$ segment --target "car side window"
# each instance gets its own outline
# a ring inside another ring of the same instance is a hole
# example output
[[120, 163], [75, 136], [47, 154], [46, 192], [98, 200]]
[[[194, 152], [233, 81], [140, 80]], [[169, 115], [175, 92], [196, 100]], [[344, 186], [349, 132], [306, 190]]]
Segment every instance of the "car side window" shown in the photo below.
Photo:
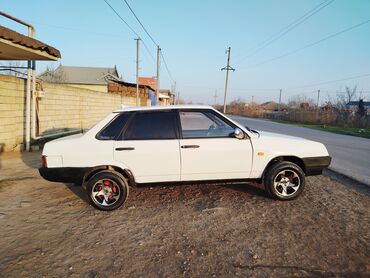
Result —
[[177, 138], [176, 125], [176, 114], [171, 111], [157, 111], [155, 112], [139, 112], [134, 115], [128, 126], [125, 131], [123, 136], [123, 140], [148, 140], [175, 139]]
[[122, 113], [115, 118], [107, 125], [100, 131], [96, 137], [99, 140], [115, 140], [124, 127], [131, 115], [131, 113]]
[[206, 111], [180, 111], [180, 118], [183, 138], [204, 138], [231, 137], [234, 132], [234, 128], [226, 122], [220, 117], [214, 113]]

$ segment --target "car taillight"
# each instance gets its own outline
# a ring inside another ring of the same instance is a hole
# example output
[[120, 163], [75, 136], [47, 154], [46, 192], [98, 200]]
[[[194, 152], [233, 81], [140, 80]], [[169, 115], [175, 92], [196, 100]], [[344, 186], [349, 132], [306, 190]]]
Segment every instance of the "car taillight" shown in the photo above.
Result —
[[42, 168], [47, 168], [47, 162], [46, 157], [47, 156], [43, 155], [42, 154], [41, 163]]

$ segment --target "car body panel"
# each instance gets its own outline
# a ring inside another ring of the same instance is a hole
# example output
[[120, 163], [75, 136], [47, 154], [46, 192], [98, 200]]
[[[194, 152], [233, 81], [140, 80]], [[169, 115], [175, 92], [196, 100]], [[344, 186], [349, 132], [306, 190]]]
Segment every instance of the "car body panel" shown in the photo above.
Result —
[[240, 140], [235, 138], [214, 138], [206, 139], [202, 138], [194, 139], [184, 139], [180, 140], [180, 146], [199, 146], [196, 148], [180, 148], [181, 154], [181, 180], [201, 180], [234, 179], [249, 178], [252, 167], [252, 147], [249, 139]]
[[275, 158], [280, 157], [287, 156], [300, 158], [311, 157], [321, 157], [328, 156], [328, 151], [322, 143], [312, 141], [297, 137], [287, 136], [279, 134], [266, 132], [261, 131], [259, 137], [251, 139], [254, 147], [254, 160], [251, 178], [261, 178], [265, 168], [268, 163]]
[[[266, 167], [274, 159], [280, 157], [293, 157], [316, 164], [309, 166], [315, 169], [315, 173], [328, 165], [327, 159], [316, 160], [311, 158], [328, 157], [328, 153], [324, 145], [320, 143], [300, 138], [265, 132], [254, 132], [236, 122], [209, 106], [189, 105], [178, 105], [180, 106], [154, 107], [131, 107], [117, 110], [109, 114], [84, 134], [68, 136], [46, 143], [43, 150], [43, 154], [46, 158], [48, 168], [76, 168], [83, 169], [108, 165], [131, 171], [136, 181], [140, 183], [214, 180], [261, 179]], [[124, 141], [106, 140], [99, 140], [95, 137], [109, 122], [122, 112], [167, 110], [174, 109], [211, 110], [242, 130], [245, 134], [245, 139], [229, 138], [209, 138], [187, 139]], [[194, 149], [190, 148], [186, 149], [181, 148], [182, 145], [199, 145], [200, 147]], [[132, 147], [136, 150], [116, 151], [115, 148]], [[47, 175], [44, 168], [43, 176]]]
[[[114, 144], [114, 160], [124, 163], [128, 168], [134, 174], [136, 182], [141, 183], [168, 181], [180, 181], [180, 164], [179, 139], [171, 139], [169, 140], [144, 140], [116, 141]], [[126, 150], [116, 150], [121, 148]]]

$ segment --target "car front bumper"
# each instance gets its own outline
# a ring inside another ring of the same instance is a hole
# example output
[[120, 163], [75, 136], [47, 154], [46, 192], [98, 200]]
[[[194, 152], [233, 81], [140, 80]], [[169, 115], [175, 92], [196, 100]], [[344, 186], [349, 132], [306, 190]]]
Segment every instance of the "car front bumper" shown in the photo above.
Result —
[[321, 157], [310, 157], [302, 158], [303, 161], [305, 166], [305, 170], [306, 176], [318, 175], [322, 174], [323, 169], [328, 167], [330, 165], [331, 161], [332, 158], [329, 156], [323, 156]]

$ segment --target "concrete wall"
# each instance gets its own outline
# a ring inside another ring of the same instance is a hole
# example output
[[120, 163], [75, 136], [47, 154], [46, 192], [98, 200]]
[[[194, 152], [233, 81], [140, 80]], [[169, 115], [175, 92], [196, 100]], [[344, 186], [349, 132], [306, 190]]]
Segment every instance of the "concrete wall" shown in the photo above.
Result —
[[66, 85], [74, 87], [87, 89], [95, 91], [104, 92], [108, 92], [108, 85], [97, 85], [81, 84], [64, 84]]
[[[38, 90], [45, 91], [45, 97], [38, 99], [39, 136], [50, 134], [66, 130], [83, 129], [88, 128], [104, 117], [108, 113], [117, 108], [122, 104], [133, 106], [136, 104], [136, 99], [130, 95], [123, 92], [119, 93], [105, 93], [64, 85], [47, 83], [42, 83], [38, 84]], [[0, 151], [20, 150], [24, 141], [25, 133], [25, 92], [26, 80], [6, 75], [0, 75]], [[141, 105], [150, 105], [150, 100], [141, 98]]]
[[25, 80], [11, 76], [4, 75], [0, 75], [0, 152], [16, 149], [19, 149], [19, 144], [23, 143], [24, 137], [24, 123], [25, 115], [24, 111], [25, 103], [25, 88], [26, 84]]

